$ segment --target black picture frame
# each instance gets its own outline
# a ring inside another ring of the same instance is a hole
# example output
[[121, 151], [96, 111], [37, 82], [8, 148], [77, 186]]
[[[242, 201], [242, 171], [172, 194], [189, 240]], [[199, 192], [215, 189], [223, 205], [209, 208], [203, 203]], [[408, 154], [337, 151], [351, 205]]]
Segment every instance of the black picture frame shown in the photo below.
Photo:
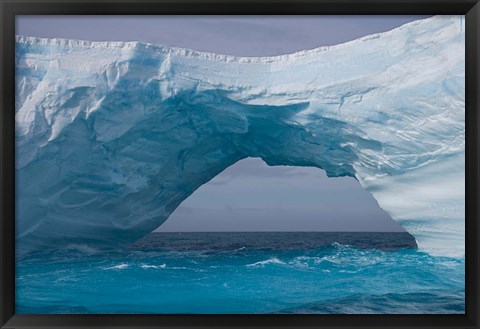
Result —
[[[480, 5], [478, 0], [288, 0], [279, 1], [253, 0], [240, 1], [236, 0], [99, 0], [95, 1], [37, 0], [0, 0], [1, 22], [0, 44], [1, 48], [1, 79], [0, 98], [1, 102], [0, 135], [0, 237], [0, 328], [154, 328], [300, 328], [304, 327], [333, 328], [385, 327], [404, 328], [479, 328], [479, 275], [480, 253], [478, 241], [480, 237], [478, 211], [480, 124], [478, 112], [480, 101], [479, 69], [480, 55]], [[37, 315], [15, 314], [15, 133], [14, 117], [15, 95], [15, 15], [53, 15], [73, 15], [180, 14], [184, 15], [273, 14], [311, 15], [318, 14], [457, 14], [466, 15], [466, 301], [465, 315], [242, 315]]]

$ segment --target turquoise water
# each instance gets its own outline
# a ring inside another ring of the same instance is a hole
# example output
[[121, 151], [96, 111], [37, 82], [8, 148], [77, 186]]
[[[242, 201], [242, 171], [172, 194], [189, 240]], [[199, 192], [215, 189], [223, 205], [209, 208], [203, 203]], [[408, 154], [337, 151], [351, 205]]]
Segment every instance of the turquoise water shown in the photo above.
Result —
[[128, 248], [121, 250], [99, 251], [82, 245], [73, 245], [66, 249], [26, 255], [17, 258], [16, 275], [16, 313], [259, 313], [409, 313], [464, 313], [464, 259], [431, 256], [416, 250], [413, 238], [405, 233], [153, 233]]

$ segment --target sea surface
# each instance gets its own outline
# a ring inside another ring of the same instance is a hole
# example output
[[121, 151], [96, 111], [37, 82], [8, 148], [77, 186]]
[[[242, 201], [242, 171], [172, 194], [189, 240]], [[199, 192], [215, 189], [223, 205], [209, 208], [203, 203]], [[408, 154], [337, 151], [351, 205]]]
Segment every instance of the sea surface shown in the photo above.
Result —
[[30, 314], [41, 313], [65, 313], [90, 314], [127, 313], [236, 314], [245, 313], [360, 314], [401, 313], [405, 314], [464, 313], [465, 283], [465, 259], [432, 256], [416, 250], [415, 240], [407, 233], [336, 233], [296, 232], [212, 233], [153, 233], [125, 249], [101, 251], [80, 245], [72, 245], [65, 249], [32, 254], [17, 257], [16, 274], [16, 313]]

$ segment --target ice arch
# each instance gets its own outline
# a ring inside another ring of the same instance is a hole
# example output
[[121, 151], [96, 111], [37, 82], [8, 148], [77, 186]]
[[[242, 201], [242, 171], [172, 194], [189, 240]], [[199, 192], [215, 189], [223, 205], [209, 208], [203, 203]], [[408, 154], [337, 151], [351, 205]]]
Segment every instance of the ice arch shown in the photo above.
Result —
[[269, 165], [313, 166], [324, 169], [329, 176], [353, 176], [376, 198], [380, 206], [416, 238], [420, 248], [435, 254], [460, 256], [464, 255], [464, 47], [464, 22], [461, 16], [450, 17], [440, 16], [410, 23], [389, 32], [373, 35], [343, 44], [274, 57], [243, 58], [130, 42], [95, 42], [17, 37], [16, 137], [17, 141], [17, 246], [20, 251], [74, 243], [111, 245], [132, 241], [152, 231], [190, 194], [225, 168], [246, 157], [260, 157]]

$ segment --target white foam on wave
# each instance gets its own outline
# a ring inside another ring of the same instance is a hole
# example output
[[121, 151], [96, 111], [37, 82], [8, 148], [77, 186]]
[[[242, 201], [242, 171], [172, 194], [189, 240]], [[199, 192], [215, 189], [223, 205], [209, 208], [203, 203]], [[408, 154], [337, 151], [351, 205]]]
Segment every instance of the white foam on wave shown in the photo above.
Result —
[[156, 265], [141, 264], [140, 267], [143, 269], [164, 269], [168, 266], [166, 264]]
[[253, 267], [264, 266], [270, 264], [286, 265], [285, 264], [285, 263], [277, 258], [275, 257], [269, 259], [246, 265], [248, 267]]
[[123, 263], [109, 267], [103, 268], [106, 270], [121, 270], [126, 269], [130, 267], [130, 265], [126, 263]]

